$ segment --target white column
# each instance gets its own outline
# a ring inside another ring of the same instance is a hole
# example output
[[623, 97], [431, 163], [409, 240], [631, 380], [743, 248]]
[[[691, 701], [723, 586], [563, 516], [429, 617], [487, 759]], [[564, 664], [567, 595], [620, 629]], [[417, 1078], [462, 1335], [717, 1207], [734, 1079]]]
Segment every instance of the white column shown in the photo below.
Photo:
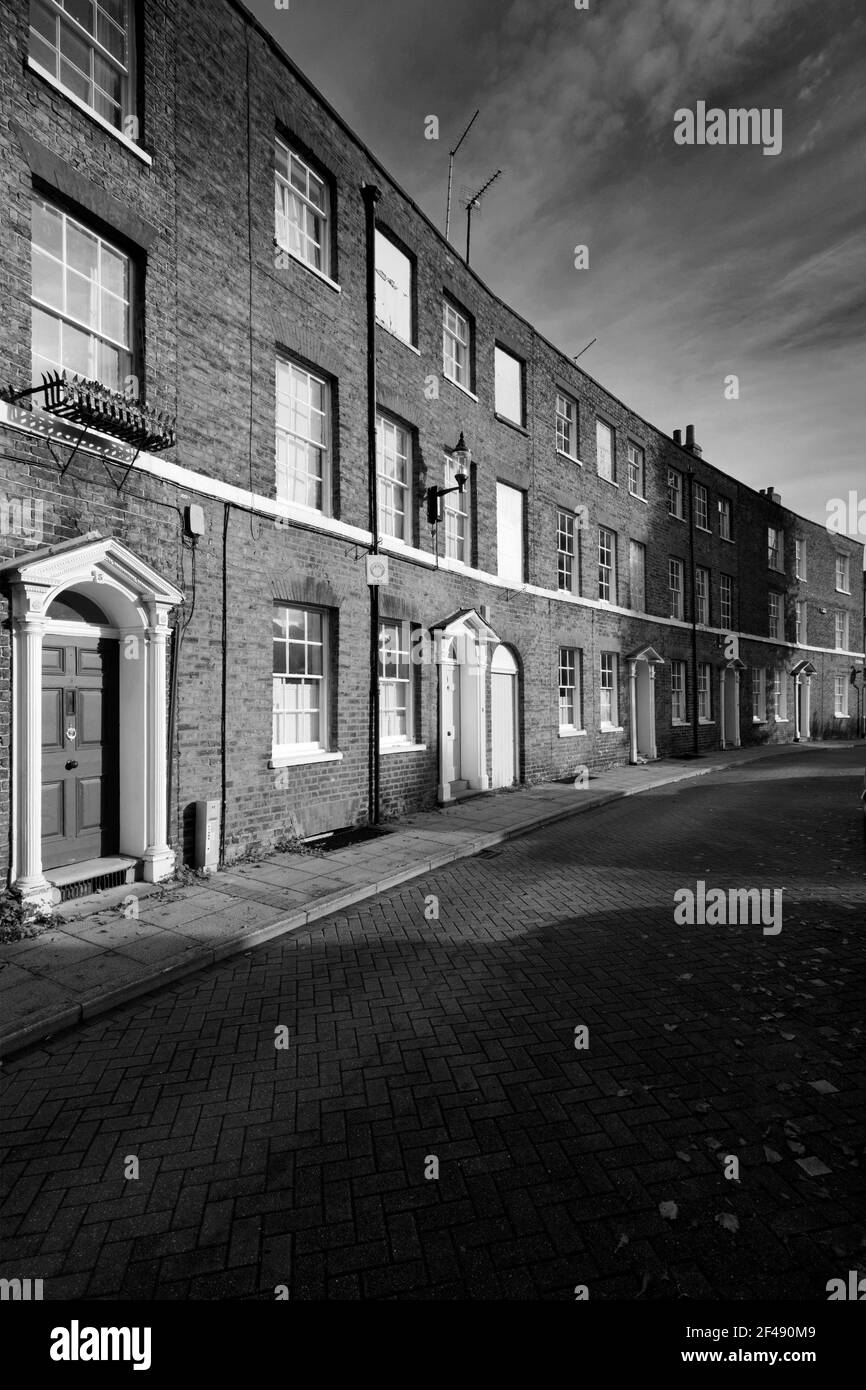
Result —
[[636, 679], [636, 661], [630, 659], [629, 664], [629, 713], [630, 763], [633, 765], [637, 764], [638, 757], [637, 734], [637, 702]]
[[35, 905], [47, 905], [58, 902], [61, 895], [44, 876], [42, 861], [42, 652], [46, 621], [42, 611], [41, 594], [35, 594], [22, 586], [15, 595], [14, 606], [19, 611], [13, 622], [13, 704], [12, 719], [13, 833], [13, 889], [23, 899]]
[[740, 672], [738, 668], [733, 671], [734, 685], [734, 747], [741, 747], [740, 730]]
[[167, 643], [168, 639], [167, 610], [161, 605], [155, 606], [155, 624], [144, 629], [144, 649], [146, 692], [146, 750], [145, 763], [146, 793], [146, 846], [143, 856], [143, 874], [146, 882], [156, 882], [170, 875], [174, 870], [175, 856], [167, 841], [167, 716], [166, 701]]
[[804, 701], [803, 716], [801, 732], [801, 740], [806, 741], [810, 741], [810, 735], [811, 719], [810, 714], [811, 692], [811, 676], [807, 676], [805, 682], [804, 693]]
[[725, 750], [726, 746], [726, 670], [723, 666], [719, 673], [719, 712], [720, 734], [720, 747]]
[[801, 679], [798, 675], [795, 679], [794, 704], [795, 720], [795, 729], [794, 742], [800, 742], [800, 699]]

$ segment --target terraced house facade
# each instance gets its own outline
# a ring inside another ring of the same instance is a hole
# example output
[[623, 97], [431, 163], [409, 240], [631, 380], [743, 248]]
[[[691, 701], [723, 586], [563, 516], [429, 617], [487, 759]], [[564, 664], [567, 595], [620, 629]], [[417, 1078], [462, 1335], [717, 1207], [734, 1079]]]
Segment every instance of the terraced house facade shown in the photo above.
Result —
[[214, 845], [222, 858], [510, 785], [732, 744], [856, 733], [858, 689], [849, 680], [863, 653], [863, 547], [785, 510], [776, 492], [756, 492], [705, 461], [690, 429], [669, 436], [627, 409], [488, 289], [245, 10], [232, 0], [6, 0], [0, 70], [2, 484], [1, 811], [10, 885], [39, 902], [123, 875], [159, 880], [192, 856], [201, 803], [211, 804]]

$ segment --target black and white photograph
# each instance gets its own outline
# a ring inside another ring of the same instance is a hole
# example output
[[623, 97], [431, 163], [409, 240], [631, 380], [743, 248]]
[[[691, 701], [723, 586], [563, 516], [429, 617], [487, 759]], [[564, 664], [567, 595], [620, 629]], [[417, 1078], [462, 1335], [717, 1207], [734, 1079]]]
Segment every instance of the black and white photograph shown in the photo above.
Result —
[[[866, 1301], [866, 586], [866, 9], [851, 0], [0, 0], [0, 1301], [21, 1367], [47, 1376], [219, 1374], [312, 1336], [309, 1304], [568, 1302], [568, 1341], [631, 1373], [704, 1363], [808, 1364], [828, 1377], [857, 1315], [825, 1305]], [[352, 1312], [329, 1309], [325, 1352]]]

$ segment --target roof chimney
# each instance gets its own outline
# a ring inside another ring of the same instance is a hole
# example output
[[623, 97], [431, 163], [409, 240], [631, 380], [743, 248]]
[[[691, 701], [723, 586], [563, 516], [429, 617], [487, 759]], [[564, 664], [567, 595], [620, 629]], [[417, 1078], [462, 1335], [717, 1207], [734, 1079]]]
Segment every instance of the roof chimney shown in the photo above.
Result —
[[774, 485], [769, 485], [765, 491], [765, 496], [774, 503], [778, 505], [781, 504], [781, 495], [776, 491]]
[[686, 428], [685, 448], [698, 457], [702, 457], [702, 448], [695, 442], [694, 433], [694, 424], [689, 424]]
[[672, 436], [674, 441], [677, 445], [681, 445], [682, 439], [682, 433], [680, 429], [675, 429]]

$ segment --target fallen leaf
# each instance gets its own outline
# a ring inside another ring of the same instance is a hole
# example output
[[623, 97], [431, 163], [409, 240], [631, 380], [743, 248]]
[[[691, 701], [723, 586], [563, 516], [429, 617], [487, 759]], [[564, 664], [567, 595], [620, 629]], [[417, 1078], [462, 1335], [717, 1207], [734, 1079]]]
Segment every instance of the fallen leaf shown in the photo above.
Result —
[[629, 1238], [624, 1232], [620, 1237], [615, 1253], [625, 1246], [629, 1244]]
[[821, 1176], [831, 1173], [832, 1170], [817, 1157], [811, 1156], [805, 1159], [796, 1159], [797, 1163], [806, 1174], [810, 1176]]
[[682, 1151], [677, 1151], [676, 1156], [682, 1161], [686, 1163], [690, 1163], [692, 1161], [691, 1156], [686, 1153]]
[[678, 1215], [678, 1208], [676, 1203], [672, 1201], [666, 1201], [659, 1204], [659, 1210], [664, 1219], [672, 1220], [676, 1219]]
[[764, 1150], [765, 1156], [768, 1162], [772, 1163], [781, 1162], [783, 1157], [779, 1153], [765, 1145]]
[[716, 1215], [715, 1221], [728, 1231], [735, 1233], [739, 1230], [739, 1220], [735, 1215], [728, 1213], [721, 1213]]

